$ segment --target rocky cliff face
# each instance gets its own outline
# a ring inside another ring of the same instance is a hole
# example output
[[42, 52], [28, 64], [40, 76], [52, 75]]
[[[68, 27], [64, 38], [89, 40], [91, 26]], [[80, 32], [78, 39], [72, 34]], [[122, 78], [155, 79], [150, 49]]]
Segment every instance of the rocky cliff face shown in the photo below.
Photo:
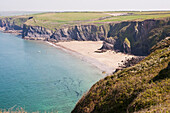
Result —
[[34, 39], [35, 38], [50, 39], [51, 35], [52, 37], [53, 31], [47, 29], [39, 26], [28, 26], [24, 24], [23, 26], [22, 37], [25, 38], [27, 37], [28, 38]]
[[5, 19], [0, 19], [0, 27], [5, 27], [6, 30], [22, 30], [22, 37], [28, 39], [40, 39], [45, 40], [43, 39], [54, 41], [54, 40], [58, 41], [63, 40], [73, 40], [86, 41], [90, 40], [95, 41], [101, 40], [104, 41], [103, 45], [100, 49], [110, 49], [123, 52], [125, 53], [137, 55], [148, 55], [150, 52], [150, 48], [155, 44], [161, 40], [168, 36], [170, 36], [170, 20], [169, 18], [162, 20], [152, 20], [136, 21], [132, 21], [116, 23], [109, 23], [102, 25], [99, 26], [95, 25], [79, 25], [63, 28], [52, 30], [47, 29], [40, 26], [31, 26], [24, 24], [29, 18], [21, 18], [17, 19], [9, 18], [3, 18]]
[[111, 37], [110, 38], [115, 41], [110, 42], [114, 45], [114, 49], [123, 52], [138, 55], [147, 55], [150, 53], [150, 49], [151, 47], [162, 39], [163, 39], [167, 36], [170, 36], [170, 28], [169, 19], [166, 20], [147, 20], [139, 22], [124, 22], [116, 24], [111, 24], [110, 26], [110, 30], [108, 33], [107, 37]]
[[44, 28], [40, 27], [25, 26], [23, 30], [23, 37], [30, 37], [34, 38], [38, 37], [42, 37], [50, 39], [54, 39], [58, 41], [61, 40], [74, 40], [85, 41], [90, 40], [95, 41], [102, 40], [104, 41], [103, 46], [101, 49], [113, 49], [117, 51], [119, 51], [130, 54], [139, 55], [148, 55], [150, 52], [150, 48], [159, 41], [170, 35], [170, 23], [169, 19], [165, 19], [167, 20], [148, 20], [137, 22], [139, 21], [123, 22], [114, 24], [100, 25], [102, 26], [92, 25], [81, 25], [73, 26], [66, 28], [56, 29], [55, 31], [51, 31]]
[[6, 31], [9, 30], [22, 30], [23, 28], [23, 23], [27, 21], [29, 19], [27, 18], [16, 18], [9, 17], [5, 18], [1, 18], [0, 21], [0, 27], [4, 27]]
[[104, 39], [104, 32], [102, 32], [102, 26], [99, 27], [94, 25], [86, 25], [74, 26], [66, 28], [57, 29], [54, 31], [48, 30], [48, 29], [37, 26], [33, 27], [34, 26], [30, 26], [24, 25], [23, 32], [23, 37], [32, 37], [30, 38], [42, 37], [50, 39], [54, 39], [58, 41], [61, 40], [74, 40], [85, 41], [89, 40], [96, 41]]

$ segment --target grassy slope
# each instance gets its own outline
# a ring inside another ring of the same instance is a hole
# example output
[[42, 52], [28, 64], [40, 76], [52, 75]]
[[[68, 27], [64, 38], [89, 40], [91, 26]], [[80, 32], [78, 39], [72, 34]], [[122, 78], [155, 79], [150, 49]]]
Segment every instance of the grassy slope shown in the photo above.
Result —
[[92, 13], [88, 12], [84, 13], [86, 12], [79, 13], [81, 12], [74, 13], [68, 12], [70, 13], [66, 12], [68, 13], [47, 13], [35, 15], [33, 15], [34, 19], [32, 19], [26, 22], [26, 24], [30, 25], [39, 26], [39, 25], [41, 26], [48, 27], [50, 29], [58, 28], [61, 27], [71, 25], [79, 24], [98, 19], [102, 17], [105, 17], [110, 16], [110, 15], [102, 13]]
[[[112, 22], [134, 20], [154, 19], [161, 18], [170, 17], [170, 11], [168, 12], [74, 12], [56, 13], [45, 13], [33, 15], [34, 19], [32, 19], [26, 22], [26, 24], [36, 26], [42, 26], [51, 29], [53, 29], [67, 26], [81, 24], [96, 24]], [[132, 13], [135, 15], [124, 16], [120, 16], [114, 17], [108, 13]]]
[[122, 16], [113, 17], [103, 20], [97, 21], [93, 21], [94, 23], [103, 22], [110, 22], [125, 21], [133, 21], [131, 20], [135, 21], [138, 20], [136, 21], [141, 21], [147, 19], [156, 19], [161, 18], [170, 17], [170, 14], [162, 14], [154, 15], [150, 14], [152, 15], [136, 15]]
[[170, 111], [170, 68], [170, 46], [169, 48], [170, 42], [170, 37], [169, 39], [162, 41], [152, 48], [152, 53], [139, 63], [132, 67], [127, 68], [103, 79], [98, 82], [94, 85], [92, 87], [88, 93], [78, 102], [76, 107], [73, 112], [75, 113], [78, 112], [91, 112], [98, 113], [96, 112], [105, 113], [124, 113], [128, 111], [128, 112], [157, 111]]
[[[170, 11], [158, 12], [148, 12], [150, 11], [144, 12], [137, 12], [132, 11], [134, 12], [72, 12], [54, 13], [44, 13], [29, 15], [29, 16], [33, 16], [33, 19], [30, 19], [26, 21], [22, 22], [22, 20], [17, 23], [18, 24], [20, 25], [24, 23], [28, 25], [36, 26], [40, 26], [53, 30], [56, 28], [58, 28], [75, 25], [88, 24], [93, 24], [100, 25], [104, 23], [116, 22], [123, 21], [141, 20], [150, 19], [154, 19], [170, 17]], [[133, 13], [133, 15], [123, 16], [117, 16], [115, 17], [111, 15], [109, 15], [114, 13]], [[28, 18], [28, 16], [13, 16], [15, 17], [5, 17], [7, 18], [13, 18], [9, 20], [11, 21], [18, 21], [19, 18]], [[4, 17], [0, 17], [0, 18], [4, 18]]]

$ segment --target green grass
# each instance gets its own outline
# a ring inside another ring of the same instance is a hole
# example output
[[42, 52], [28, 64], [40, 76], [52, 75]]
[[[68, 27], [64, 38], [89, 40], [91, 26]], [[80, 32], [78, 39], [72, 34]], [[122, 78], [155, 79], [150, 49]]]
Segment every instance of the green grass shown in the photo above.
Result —
[[[56, 28], [58, 29], [59, 28], [77, 25], [85, 25], [89, 24], [102, 25], [105, 23], [107, 24], [108, 23], [124, 21], [133, 21], [137, 20], [138, 21], [148, 19], [152, 19], [165, 18], [170, 17], [170, 11], [153, 11], [155, 12], [147, 11], [142, 12], [136, 11], [112, 11], [108, 12], [109, 11], [105, 12], [71, 12], [53, 13], [43, 13], [35, 14], [24, 16], [16, 16], [10, 17], [12, 16], [6, 17], [0, 17], [1, 19], [4, 18], [12, 18], [11, 21], [15, 21], [20, 25], [24, 23], [28, 25], [35, 26], [40, 26], [53, 30]], [[113, 13], [130, 13], [134, 15], [122, 16], [114, 16], [110, 14]], [[33, 16], [33, 19], [27, 20], [25, 23], [25, 19], [22, 23], [22, 19], [20, 20], [16, 20], [19, 18], [28, 18], [29, 16]]]
[[101, 17], [105, 17], [109, 16], [108, 14], [100, 13], [87, 13], [83, 12], [81, 13], [79, 12], [75, 13], [77, 12], [71, 13], [71, 12], [69, 13], [46, 13], [33, 15], [34, 19], [32, 19], [26, 22], [26, 24], [31, 25], [38, 26], [38, 25], [47, 27], [47, 26], [51, 29], [65, 26], [70, 25], [79, 24], [85, 22], [90, 21], [101, 18]]
[[136, 15], [122, 16], [112, 17], [108, 19], [95, 21], [93, 22], [95, 23], [104, 22], [102, 23], [106, 22], [110, 22], [123, 21], [135, 21], [133, 20], [141, 21], [147, 19], [157, 19], [161, 18], [170, 17], [170, 14], [159, 14], [157, 15]]
[[[111, 22], [120, 21], [126, 21], [137, 20], [154, 19], [161, 18], [170, 17], [170, 11], [162, 12], [73, 12], [55, 13], [43, 13], [31, 15], [35, 18], [30, 20], [29, 20], [25, 23], [28, 25], [36, 26], [40, 26], [45, 27], [49, 29], [52, 29], [70, 26], [74, 25], [87, 24], [92, 24], [101, 25], [101, 23]], [[108, 13], [132, 13], [135, 15], [123, 16], [118, 16], [114, 17]], [[108, 18], [105, 18], [106, 17]]]
[[127, 13], [140, 14], [163, 14], [170, 13], [170, 11], [106, 11], [106, 13]]

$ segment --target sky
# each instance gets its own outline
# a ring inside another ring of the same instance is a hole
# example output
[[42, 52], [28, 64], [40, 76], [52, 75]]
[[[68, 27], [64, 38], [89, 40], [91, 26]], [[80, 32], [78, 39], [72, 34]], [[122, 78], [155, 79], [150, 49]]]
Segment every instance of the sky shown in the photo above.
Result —
[[137, 10], [137, 11], [144, 10], [170, 10], [170, 0], [0, 0], [0, 11], [117, 11], [126, 10], [130, 11]]

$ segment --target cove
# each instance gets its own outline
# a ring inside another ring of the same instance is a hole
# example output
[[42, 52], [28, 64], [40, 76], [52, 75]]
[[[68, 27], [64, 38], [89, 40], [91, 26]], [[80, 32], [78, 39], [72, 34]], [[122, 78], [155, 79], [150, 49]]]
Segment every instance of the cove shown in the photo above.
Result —
[[74, 107], [83, 94], [88, 91], [91, 86], [97, 81], [103, 77], [100, 70], [89, 64], [61, 50], [42, 42], [28, 40], [24, 40], [19, 36], [4, 33], [0, 32], [0, 109], [8, 109], [14, 107], [13, 109], [20, 107], [24, 108], [28, 112], [33, 112], [37, 111], [41, 112], [48, 111], [58, 111], [58, 113], [69, 113]]

